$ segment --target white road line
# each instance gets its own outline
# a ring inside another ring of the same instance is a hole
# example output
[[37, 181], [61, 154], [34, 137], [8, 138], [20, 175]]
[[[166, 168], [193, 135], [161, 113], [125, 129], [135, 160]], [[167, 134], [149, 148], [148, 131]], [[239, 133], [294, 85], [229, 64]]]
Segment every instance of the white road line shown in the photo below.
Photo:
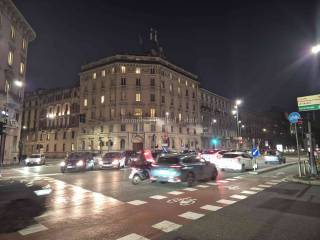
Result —
[[184, 193], [185, 192], [175, 191], [170, 191], [172, 192], [168, 192], [168, 194], [175, 195], [180, 195]]
[[137, 234], [133, 233], [128, 235], [127, 235], [123, 237], [116, 239], [119, 240], [149, 240], [149, 239]]
[[232, 178], [241, 179], [244, 177], [240, 176], [237, 176]]
[[159, 200], [167, 198], [166, 196], [159, 195], [156, 195], [148, 197], [154, 199]]
[[220, 199], [222, 200], [218, 200], [217, 203], [220, 203], [228, 205], [235, 203], [236, 203], [236, 201], [224, 199]]
[[138, 206], [136, 205], [139, 205], [146, 204], [147, 202], [139, 200], [134, 200], [126, 203], [128, 203], [129, 204]]
[[176, 230], [182, 226], [182, 225], [177, 224], [166, 220], [163, 221], [158, 223], [152, 226], [152, 227], [160, 230], [167, 233], [172, 231], [175, 230]]
[[206, 184], [211, 185], [215, 186], [220, 184], [214, 182], [210, 182]]
[[27, 235], [42, 231], [47, 230], [48, 228], [41, 224], [35, 224], [30, 226], [29, 226], [19, 231], [18, 232], [22, 235], [24, 236]]
[[230, 178], [225, 179], [229, 181], [235, 181], [239, 179]]
[[230, 198], [240, 199], [241, 200], [247, 198], [247, 196], [243, 195], [239, 195], [235, 194], [235, 195], [230, 196]]
[[191, 191], [189, 192], [194, 191], [198, 190], [199, 189], [193, 188], [185, 188], [182, 190], [187, 191]]
[[219, 180], [216, 182], [221, 183], [228, 183], [230, 181], [223, 180]]
[[286, 173], [284, 172], [280, 172], [276, 173], [276, 175], [284, 175]]
[[210, 186], [204, 185], [197, 185], [196, 187], [202, 188], [206, 188]]
[[211, 205], [207, 205], [200, 207], [202, 209], [212, 211], [216, 211], [222, 209], [220, 208], [224, 208], [223, 207]]
[[274, 182], [279, 183], [283, 181], [281, 180], [272, 180], [269, 182]]
[[270, 185], [261, 184], [259, 185], [258, 186], [258, 187], [265, 188], [273, 187]]
[[251, 190], [260, 191], [265, 190], [263, 188], [253, 187], [249, 189]]
[[205, 216], [205, 214], [201, 214], [189, 211], [187, 212], [186, 212], [182, 214], [179, 215], [180, 217], [192, 220], [196, 220], [204, 216]]
[[248, 190], [240, 192], [243, 194], [247, 194], [252, 195], [258, 193], [254, 191], [246, 191]]
[[279, 183], [271, 182], [266, 182], [265, 184], [273, 185], [277, 185]]

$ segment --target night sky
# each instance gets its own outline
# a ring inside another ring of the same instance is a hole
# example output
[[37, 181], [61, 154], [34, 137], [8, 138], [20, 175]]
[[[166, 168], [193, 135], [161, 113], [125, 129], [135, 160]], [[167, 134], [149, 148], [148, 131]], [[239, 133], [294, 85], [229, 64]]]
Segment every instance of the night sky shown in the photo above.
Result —
[[198, 75], [202, 86], [218, 94], [234, 99], [240, 97], [244, 100], [246, 107], [255, 110], [266, 110], [273, 106], [280, 106], [286, 111], [294, 110], [296, 106], [296, 97], [319, 93], [320, 83], [318, 70], [320, 66], [316, 57], [309, 54], [309, 47], [316, 42], [320, 23], [319, 4], [315, 1], [283, 1], [279, 0], [229, 1], [194, 1], [140, 1], [66, 0], [14, 0], [17, 6], [37, 33], [37, 39], [30, 44], [28, 56], [27, 83], [29, 89], [70, 86], [79, 79], [78, 74], [82, 64], [118, 53], [134, 52], [139, 49], [139, 34], [146, 38], [150, 27], [158, 29], [160, 42], [163, 47], [168, 60]]

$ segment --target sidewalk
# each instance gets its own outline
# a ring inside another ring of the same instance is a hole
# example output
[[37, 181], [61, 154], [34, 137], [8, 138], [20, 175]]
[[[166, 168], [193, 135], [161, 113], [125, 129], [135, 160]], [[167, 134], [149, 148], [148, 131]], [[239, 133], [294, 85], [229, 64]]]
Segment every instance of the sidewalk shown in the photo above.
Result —
[[285, 179], [291, 182], [304, 184], [320, 186], [320, 176], [314, 177], [301, 177], [301, 178], [297, 176], [290, 176]]
[[[0, 163], [0, 170], [1, 168], [3, 169], [7, 169], [20, 167], [24, 167], [26, 166], [24, 162], [24, 160], [19, 163], [20, 162], [14, 162], [6, 164], [1, 165]], [[46, 165], [50, 165], [55, 164], [62, 161], [62, 159], [58, 159], [54, 158], [56, 159], [46, 159]]]

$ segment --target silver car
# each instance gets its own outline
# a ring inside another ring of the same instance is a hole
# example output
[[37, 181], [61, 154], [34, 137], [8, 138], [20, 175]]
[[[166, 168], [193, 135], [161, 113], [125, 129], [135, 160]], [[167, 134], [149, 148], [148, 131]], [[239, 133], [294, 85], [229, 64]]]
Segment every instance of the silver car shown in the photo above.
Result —
[[43, 154], [33, 154], [31, 155], [25, 159], [25, 163], [27, 166], [34, 165], [45, 165], [45, 155]]

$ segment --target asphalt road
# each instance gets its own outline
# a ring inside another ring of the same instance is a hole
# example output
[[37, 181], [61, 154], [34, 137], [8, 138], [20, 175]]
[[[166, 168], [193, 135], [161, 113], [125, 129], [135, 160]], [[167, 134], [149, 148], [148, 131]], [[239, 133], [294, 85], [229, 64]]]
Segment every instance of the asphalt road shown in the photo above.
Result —
[[[297, 173], [296, 165], [258, 175], [253, 175], [246, 173], [236, 173], [220, 172], [217, 181], [201, 182], [191, 188], [183, 184], [161, 184], [146, 182], [136, 186], [132, 185], [128, 178], [130, 169], [118, 170], [108, 170], [60, 174], [58, 163], [41, 166], [6, 169], [2, 171], [3, 178], [29, 181], [31, 185], [39, 181], [44, 185], [49, 184], [52, 191], [49, 195], [39, 196], [43, 200], [44, 207], [39, 216], [34, 216], [34, 221], [31, 226], [12, 232], [0, 233], [0, 240], [21, 239], [97, 239], [120, 240], [175, 239], [193, 240], [230, 239], [299, 239], [319, 239], [320, 233], [320, 188], [284, 182], [285, 177]], [[20, 211], [19, 206], [15, 211]]]

